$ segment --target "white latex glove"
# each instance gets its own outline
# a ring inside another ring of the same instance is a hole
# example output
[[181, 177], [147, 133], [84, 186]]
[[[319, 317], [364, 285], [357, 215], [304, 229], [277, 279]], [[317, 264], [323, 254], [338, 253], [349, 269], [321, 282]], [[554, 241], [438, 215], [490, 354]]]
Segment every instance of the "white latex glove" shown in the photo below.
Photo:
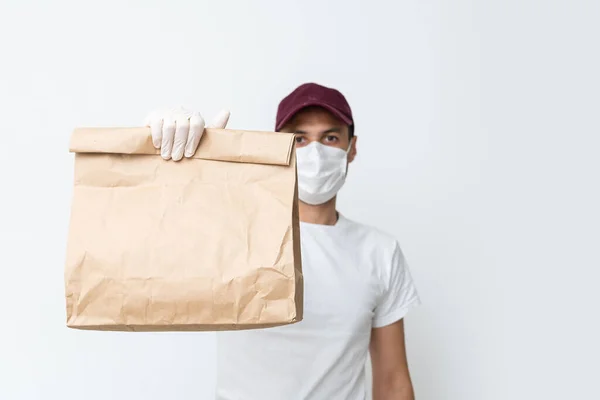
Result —
[[[175, 161], [180, 160], [183, 156], [190, 157], [195, 153], [205, 128], [205, 120], [199, 112], [190, 111], [180, 107], [166, 110], [158, 110], [151, 113], [146, 117], [145, 125], [151, 128], [153, 145], [157, 148], [161, 148], [161, 156], [166, 160], [171, 159]], [[227, 124], [230, 114], [228, 110], [224, 110], [219, 113], [207, 127], [210, 128], [225, 128]]]

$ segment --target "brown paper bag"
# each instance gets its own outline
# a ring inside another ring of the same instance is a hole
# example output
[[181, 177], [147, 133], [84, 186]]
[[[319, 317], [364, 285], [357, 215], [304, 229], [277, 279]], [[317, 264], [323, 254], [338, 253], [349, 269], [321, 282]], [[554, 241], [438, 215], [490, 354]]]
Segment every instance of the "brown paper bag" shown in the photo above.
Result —
[[303, 279], [301, 266], [294, 135], [284, 133], [207, 129], [193, 158], [165, 162], [153, 146], [149, 128], [80, 128], [73, 132], [69, 150], [75, 153], [74, 182], [65, 271], [67, 326], [76, 329], [146, 331], [188, 331], [263, 328], [299, 322], [303, 315]]

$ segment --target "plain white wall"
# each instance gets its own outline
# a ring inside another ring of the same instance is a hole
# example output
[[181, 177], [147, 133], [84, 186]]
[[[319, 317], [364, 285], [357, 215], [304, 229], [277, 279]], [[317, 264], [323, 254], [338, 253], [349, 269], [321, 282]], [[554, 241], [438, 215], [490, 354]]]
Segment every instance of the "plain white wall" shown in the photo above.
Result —
[[410, 363], [418, 400], [598, 399], [599, 297], [599, 149], [600, 63], [598, 48], [600, 7], [598, 1], [467, 1], [256, 0], [252, 1], [2, 1], [0, 5], [0, 181], [1, 186], [0, 399], [210, 399], [213, 393], [215, 348], [212, 333], [137, 334], [70, 331], [64, 325], [63, 269], [72, 180], [72, 155], [67, 152], [69, 136], [74, 126], [141, 125], [147, 112], [162, 106], [183, 105], [211, 116], [224, 106], [232, 109], [231, 128], [271, 130], [278, 100], [301, 82], [313, 81], [340, 88], [348, 97], [356, 114], [359, 154], [340, 199], [340, 209], [350, 217], [385, 229], [400, 238], [425, 304], [407, 317], [407, 339]]

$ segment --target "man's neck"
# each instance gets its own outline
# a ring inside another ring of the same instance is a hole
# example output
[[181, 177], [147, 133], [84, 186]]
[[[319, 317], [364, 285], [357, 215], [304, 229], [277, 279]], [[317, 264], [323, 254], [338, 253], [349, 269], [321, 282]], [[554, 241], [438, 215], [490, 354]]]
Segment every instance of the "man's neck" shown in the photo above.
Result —
[[335, 225], [338, 219], [338, 214], [336, 210], [336, 199], [335, 197], [326, 203], [319, 205], [312, 205], [304, 203], [300, 200], [299, 205], [299, 213], [300, 221], [306, 223], [322, 225]]

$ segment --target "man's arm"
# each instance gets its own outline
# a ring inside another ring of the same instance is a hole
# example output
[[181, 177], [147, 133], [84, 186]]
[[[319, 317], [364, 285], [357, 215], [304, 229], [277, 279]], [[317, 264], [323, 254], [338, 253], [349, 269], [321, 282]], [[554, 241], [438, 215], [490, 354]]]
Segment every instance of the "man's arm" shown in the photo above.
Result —
[[370, 347], [373, 375], [373, 400], [414, 400], [414, 392], [409, 372], [405, 344], [404, 320], [402, 319], [394, 323], [380, 328], [373, 328], [371, 338]]

